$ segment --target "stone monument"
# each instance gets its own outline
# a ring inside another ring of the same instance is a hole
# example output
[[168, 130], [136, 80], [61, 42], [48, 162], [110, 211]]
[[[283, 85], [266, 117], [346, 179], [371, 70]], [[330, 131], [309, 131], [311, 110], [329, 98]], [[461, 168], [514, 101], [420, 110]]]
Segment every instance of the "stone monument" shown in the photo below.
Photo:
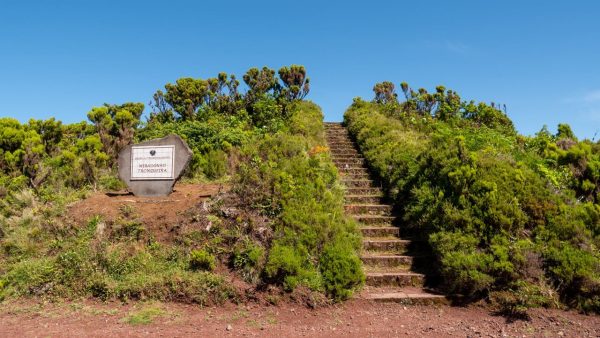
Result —
[[192, 157], [192, 152], [184, 140], [177, 135], [172, 134], [163, 138], [146, 141], [138, 144], [130, 145], [121, 150], [118, 157], [119, 176], [127, 185], [130, 192], [137, 196], [167, 196], [173, 191], [173, 187], [176, 182], [181, 176], [188, 165]]

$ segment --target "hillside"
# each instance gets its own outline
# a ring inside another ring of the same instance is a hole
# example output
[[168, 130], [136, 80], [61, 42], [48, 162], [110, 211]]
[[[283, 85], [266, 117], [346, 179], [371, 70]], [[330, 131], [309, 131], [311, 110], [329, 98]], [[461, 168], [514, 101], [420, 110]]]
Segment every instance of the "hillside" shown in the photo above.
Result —
[[435, 257], [435, 269], [442, 278], [440, 289], [473, 300], [486, 299], [509, 314], [521, 314], [529, 307], [551, 307], [565, 305], [585, 311], [600, 311], [600, 144], [587, 140], [579, 141], [566, 124], [558, 125], [558, 134], [551, 134], [545, 127], [533, 137], [519, 136], [508, 116], [497, 106], [462, 100], [457, 93], [439, 86], [433, 94], [423, 89], [413, 90], [405, 83], [400, 84], [405, 100], [399, 101], [393, 83], [385, 82], [374, 86], [375, 98], [371, 103], [357, 98], [344, 115], [345, 123], [365, 158], [373, 174], [377, 177], [402, 219], [401, 228], [418, 234], [429, 243]]
[[[323, 116], [318, 106], [304, 100], [310, 88], [304, 67], [294, 65], [278, 70], [253, 68], [244, 74], [245, 92], [235, 76], [222, 73], [211, 79], [181, 78], [154, 93], [149, 116], [142, 122], [143, 103], [108, 104], [92, 108], [87, 115], [91, 123], [65, 125], [53, 119], [22, 124], [11, 118], [0, 118], [0, 299], [31, 297], [62, 299], [89, 297], [104, 300], [157, 300], [212, 304], [255, 298], [273, 303], [292, 297], [313, 306], [350, 297], [364, 279], [357, 254], [359, 237], [355, 223], [343, 213], [343, 192], [335, 168], [324, 147]], [[185, 139], [193, 152], [191, 163], [175, 193], [163, 200], [104, 194], [126, 188], [116, 175], [116, 158], [122, 148], [131, 143], [165, 136], [173, 133]]]
[[[244, 88], [234, 75], [222, 73], [210, 79], [181, 78], [154, 93], [145, 122], [142, 103], [106, 104], [88, 111], [88, 122], [66, 125], [54, 119], [22, 122], [9, 118], [0, 118], [0, 299], [12, 301], [30, 298], [52, 299], [149, 300], [204, 304], [251, 301], [273, 304], [289, 300], [314, 306], [342, 301], [356, 295], [381, 301], [434, 302], [458, 299], [463, 303], [484, 301], [507, 315], [525, 316], [530, 307], [572, 308], [585, 312], [600, 312], [600, 143], [577, 139], [567, 124], [560, 124], [555, 135], [544, 128], [533, 137], [519, 135], [501, 107], [462, 99], [457, 93], [440, 86], [432, 93], [400, 84], [405, 99], [400, 102], [392, 82], [375, 84], [373, 101], [355, 100], [344, 115], [344, 126], [324, 123], [321, 108], [305, 99], [311, 86], [303, 66], [293, 65], [279, 70], [252, 68], [243, 75]], [[117, 175], [117, 155], [125, 146], [171, 134], [181, 135], [193, 151], [191, 163], [172, 195], [166, 198], [145, 198], [129, 195]]]

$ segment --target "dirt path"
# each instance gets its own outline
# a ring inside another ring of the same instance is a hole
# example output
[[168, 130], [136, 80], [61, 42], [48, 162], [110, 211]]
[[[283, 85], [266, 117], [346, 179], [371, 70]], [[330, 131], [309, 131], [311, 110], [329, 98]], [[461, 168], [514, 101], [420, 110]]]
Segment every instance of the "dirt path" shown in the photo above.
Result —
[[400, 336], [455, 337], [600, 337], [600, 316], [589, 316], [558, 310], [533, 310], [529, 321], [509, 321], [505, 318], [491, 314], [489, 309], [471, 306], [467, 308], [440, 306], [405, 306], [398, 304], [383, 304], [360, 300], [354, 300], [340, 305], [313, 310], [292, 304], [285, 304], [277, 306], [241, 305], [230, 304], [214, 308], [201, 308], [197, 306], [176, 304], [144, 303], [125, 305], [118, 303], [77, 302], [44, 304], [36, 303], [12, 303], [0, 305], [0, 337], [45, 337], [49, 336], [92, 337], [121, 336], [133, 337], [152, 336], [175, 337], [198, 336], [209, 337], [236, 336], [287, 337], [297, 336], [324, 337], [353, 337], [357, 336], [396, 337]]

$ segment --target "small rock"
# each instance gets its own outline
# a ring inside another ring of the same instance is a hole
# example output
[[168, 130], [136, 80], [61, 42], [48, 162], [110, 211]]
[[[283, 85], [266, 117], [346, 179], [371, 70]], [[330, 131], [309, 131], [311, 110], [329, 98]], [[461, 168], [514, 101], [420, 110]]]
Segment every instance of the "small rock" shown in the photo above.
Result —
[[563, 331], [559, 331], [558, 334], [560, 336], [564, 336], [564, 332]]
[[227, 331], [232, 331], [233, 329], [232, 325], [230, 324], [228, 324], [226, 328]]

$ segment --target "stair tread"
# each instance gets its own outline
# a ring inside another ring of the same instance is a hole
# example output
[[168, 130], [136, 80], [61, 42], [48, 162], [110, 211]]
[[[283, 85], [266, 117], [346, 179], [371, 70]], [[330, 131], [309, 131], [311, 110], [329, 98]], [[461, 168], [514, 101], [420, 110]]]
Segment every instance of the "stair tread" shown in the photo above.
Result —
[[402, 276], [421, 277], [425, 277], [425, 274], [414, 272], [407, 270], [401, 270], [403, 271], [398, 271], [378, 272], [374, 272], [366, 271], [365, 274], [368, 277], [376, 277], [395, 276]]
[[353, 215], [353, 217], [358, 218], [378, 219], [382, 219], [391, 220], [395, 219], [397, 217], [392, 216], [388, 216], [376, 215], [362, 214], [364, 215]]
[[383, 194], [367, 194], [363, 195], [345, 195], [346, 198], [379, 198], [383, 197]]
[[384, 230], [391, 229], [399, 229], [398, 227], [394, 226], [360, 226], [359, 229], [372, 230], [376, 230], [380, 229]]
[[393, 301], [412, 300], [426, 300], [443, 301], [448, 300], [446, 296], [429, 289], [410, 287], [387, 288], [381, 287], [366, 287], [361, 293], [356, 296], [358, 298], [374, 300], [376, 301], [381, 300]]
[[373, 243], [377, 242], [396, 243], [410, 243], [414, 242], [413, 240], [409, 239], [391, 238], [383, 237], [385, 238], [368, 237], [367, 238], [363, 238], [363, 242], [368, 242]]
[[423, 255], [411, 255], [403, 254], [385, 253], [381, 253], [383, 254], [377, 253], [365, 254], [363, 253], [360, 257], [371, 258], [414, 258], [431, 257], [431, 255], [421, 254]]

